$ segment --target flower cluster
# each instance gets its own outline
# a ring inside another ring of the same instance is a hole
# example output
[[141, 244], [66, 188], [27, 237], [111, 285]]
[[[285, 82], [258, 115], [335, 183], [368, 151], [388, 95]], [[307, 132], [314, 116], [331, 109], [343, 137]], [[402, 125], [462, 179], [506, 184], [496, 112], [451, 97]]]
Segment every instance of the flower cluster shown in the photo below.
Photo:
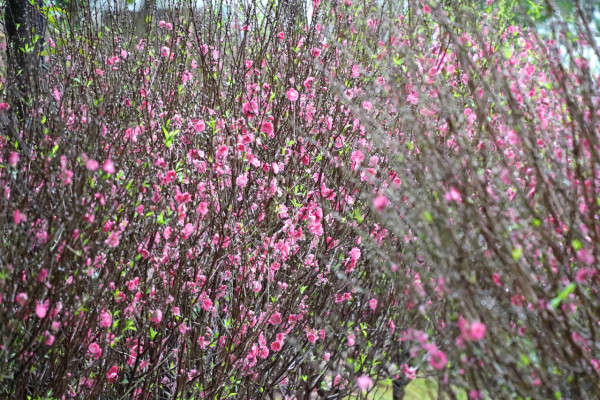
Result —
[[[0, 103], [0, 374], [0, 394], [13, 398], [55, 396], [67, 398], [262, 398], [277, 391], [286, 399], [336, 395], [366, 396], [380, 379], [411, 380], [422, 370], [438, 378], [441, 392], [463, 390], [473, 398], [500, 398], [512, 395], [581, 398], [597, 389], [600, 366], [597, 257], [600, 253], [598, 214], [600, 175], [599, 79], [578, 52], [594, 45], [588, 36], [562, 32], [549, 39], [509, 24], [506, 9], [488, 2], [485, 15], [474, 16], [452, 4], [437, 7], [414, 0], [408, 9], [314, 0], [311, 20], [300, 21], [277, 9], [248, 10], [180, 2], [159, 22], [147, 17], [144, 29], [77, 19], [86, 33], [73, 38], [69, 21], [57, 17], [51, 29], [48, 68], [33, 83], [25, 116], [6, 102]], [[114, 9], [107, 20], [128, 20]], [[560, 55], [561, 46], [568, 48], [569, 61]], [[2, 89], [12, 84], [0, 75]]]

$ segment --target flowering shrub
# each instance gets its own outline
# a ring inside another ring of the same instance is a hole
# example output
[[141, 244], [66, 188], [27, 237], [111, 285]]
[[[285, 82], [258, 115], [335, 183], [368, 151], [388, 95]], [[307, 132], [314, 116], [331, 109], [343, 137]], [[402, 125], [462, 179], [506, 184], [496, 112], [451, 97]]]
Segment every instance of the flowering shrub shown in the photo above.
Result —
[[[374, 381], [413, 379], [418, 369], [438, 377], [441, 393], [465, 388], [471, 398], [534, 397], [585, 397], [598, 386], [597, 234], [598, 79], [576, 52], [593, 44], [589, 31], [572, 41], [568, 25], [556, 24], [556, 37], [546, 41], [530, 31], [506, 25], [506, 7], [489, 4], [486, 14], [458, 25], [455, 16], [468, 10], [416, 2], [368, 8], [347, 2], [313, 2], [311, 21], [297, 23], [274, 5], [206, 5], [201, 9], [175, 2], [164, 21], [150, 21], [144, 37], [136, 37], [121, 13], [111, 16], [122, 24], [84, 23], [78, 38], [59, 20], [48, 41], [48, 73], [32, 86], [28, 114], [22, 119], [7, 102], [0, 105], [2, 164], [0, 171], [1, 264], [0, 393], [10, 397], [109, 398], [267, 398], [277, 392], [287, 398], [366, 396]], [[566, 64], [559, 56], [559, 43], [570, 53]]]

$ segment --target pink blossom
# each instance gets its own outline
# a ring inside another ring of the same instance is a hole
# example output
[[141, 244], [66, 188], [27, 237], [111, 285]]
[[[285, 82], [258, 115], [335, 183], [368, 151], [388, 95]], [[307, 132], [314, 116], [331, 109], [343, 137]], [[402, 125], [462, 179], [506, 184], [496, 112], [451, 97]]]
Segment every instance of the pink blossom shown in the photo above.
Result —
[[576, 274], [576, 281], [580, 283], [587, 281], [594, 277], [597, 273], [597, 270], [592, 268], [586, 267], [578, 270]]
[[502, 286], [502, 282], [499, 274], [498, 273], [494, 273], [493, 272], [492, 277], [494, 284], [495, 284], [500, 287]]
[[51, 347], [55, 340], [55, 336], [50, 333], [49, 331], [45, 331], [44, 334], [45, 344]]
[[364, 391], [366, 391], [368, 388], [372, 383], [372, 379], [369, 377], [365, 375], [363, 375], [357, 379], [357, 384], [358, 388]]
[[320, 56], [321, 52], [322, 51], [318, 48], [312, 48], [310, 51], [312, 57], [314, 58], [318, 58]]
[[0, 111], [8, 111], [10, 109], [10, 105], [8, 103], [4, 102], [0, 103]]
[[59, 176], [64, 185], [68, 185], [72, 183], [73, 172], [71, 170], [65, 169], [64, 169]]
[[48, 270], [45, 268], [43, 268], [38, 275], [38, 281], [40, 282], [44, 282], [48, 276]]
[[244, 174], [239, 176], [236, 179], [236, 185], [240, 187], [244, 187], [246, 186], [248, 182], [248, 177]]
[[261, 132], [265, 134], [270, 138], [273, 138], [274, 136], [274, 128], [272, 122], [268, 121], [264, 121], [261, 125], [260, 132]]
[[361, 258], [361, 252], [359, 248], [355, 247], [353, 247], [349, 253], [349, 255], [350, 259], [355, 260], [355, 261]]
[[281, 40], [283, 40], [285, 36], [284, 32], [279, 32], [277, 35], [277, 37]]
[[118, 366], [114, 365], [107, 371], [106, 375], [110, 383], [114, 383], [114, 382], [118, 377], [118, 370], [119, 372]]
[[484, 323], [477, 321], [473, 321], [475, 322], [472, 322], [469, 328], [469, 334], [471, 339], [476, 341], [481, 340], [485, 336], [486, 330], [486, 326]]
[[414, 92], [416, 91], [411, 91], [411, 92], [407, 97], [406, 101], [410, 104], [415, 105], [417, 104], [419, 100], [418, 93]]
[[282, 347], [282, 343], [278, 340], [271, 343], [270, 347], [272, 351], [276, 352], [280, 351]]
[[218, 147], [217, 151], [217, 155], [222, 158], [226, 158], [228, 154], [228, 148], [226, 145], [222, 145]]
[[257, 114], [258, 112], [258, 105], [255, 100], [250, 100], [252, 101], [246, 102], [244, 103], [242, 107], [242, 111], [245, 116], [252, 116]]
[[268, 357], [269, 353], [269, 351], [267, 347], [266, 346], [262, 346], [259, 351], [259, 356], [261, 359], [265, 359]]
[[27, 219], [26, 215], [18, 210], [19, 209], [16, 209], [13, 214], [13, 222], [18, 225], [19, 224], [22, 222], [25, 222]]
[[334, 379], [333, 384], [334, 386], [338, 386], [339, 385], [341, 380], [341, 376], [338, 374], [337, 374]]
[[118, 246], [120, 241], [120, 233], [115, 232], [111, 232], [109, 235], [108, 239], [104, 242], [107, 243], [110, 247], [114, 247], [113, 248]]
[[384, 211], [387, 207], [389, 205], [389, 201], [387, 197], [383, 195], [378, 195], [378, 196], [374, 198], [373, 203], [375, 208], [379, 211]]
[[15, 167], [19, 160], [19, 153], [15, 152], [11, 152], [8, 158], [8, 162], [10, 166]]
[[289, 88], [286, 92], [286, 96], [289, 101], [294, 102], [298, 100], [298, 92], [293, 88]]
[[308, 331], [306, 334], [308, 341], [312, 343], [315, 343], [317, 339], [317, 335], [313, 332], [312, 331]]
[[201, 202], [196, 209], [196, 212], [202, 215], [206, 215], [208, 212], [208, 203], [206, 202]]
[[355, 335], [353, 334], [348, 334], [347, 336], [348, 346], [351, 347], [355, 345]]
[[111, 326], [113, 321], [111, 314], [107, 312], [102, 312], [100, 315], [100, 327], [106, 328]]
[[163, 179], [163, 181], [166, 185], [167, 184], [173, 181], [177, 178], [177, 174], [176, 171], [172, 170], [168, 170], [170, 171], [167, 171]]
[[56, 332], [60, 328], [61, 324], [59, 321], [52, 321], [51, 326], [52, 331]]
[[592, 265], [594, 262], [594, 257], [592, 253], [592, 252], [587, 249], [580, 249], [577, 253], [577, 260], [587, 265]]
[[378, 303], [376, 299], [375, 300], [374, 298], [369, 301], [369, 307], [374, 311], [375, 311]]
[[447, 363], [448, 363], [447, 358], [444, 352], [434, 348], [429, 353], [430, 357], [429, 361], [432, 367], [439, 370], [444, 369]]
[[182, 230], [182, 235], [184, 239], [188, 239], [193, 232], [194, 231], [194, 227], [193, 224], [189, 223], [187, 223]]
[[449, 202], [454, 201], [458, 203], [462, 203], [462, 199], [460, 193], [455, 187], [451, 187], [445, 194], [444, 196], [447, 202], [448, 201]]
[[99, 359], [102, 353], [102, 349], [100, 347], [97, 343], [93, 342], [88, 347], [88, 351], [91, 355], [97, 359]]
[[196, 133], [200, 133], [204, 131], [205, 129], [206, 123], [202, 120], [199, 121], [197, 121], [194, 125], [194, 129]]
[[111, 159], [107, 159], [103, 164], [103, 168], [104, 172], [110, 175], [114, 173], [115, 171], [115, 167], [114, 163]]
[[363, 161], [365, 157], [363, 153], [359, 150], [357, 150], [352, 153], [351, 158], [354, 163], [359, 164]]
[[163, 315], [161, 310], [157, 309], [153, 311], [152, 311], [150, 319], [152, 323], [159, 324], [162, 320]]
[[91, 171], [96, 171], [99, 167], [99, 163], [95, 160], [93, 159], [89, 159], [85, 164], [87, 169]]
[[213, 303], [211, 299], [207, 298], [202, 301], [202, 309], [206, 311], [210, 311], [212, 309], [213, 305]]
[[169, 57], [170, 55], [170, 48], [166, 46], [163, 46], [161, 49], [161, 56], [165, 57]]
[[191, 194], [188, 192], [184, 192], [186, 193], [178, 193], [175, 195], [175, 199], [178, 204], [182, 204], [191, 201]]
[[[482, 399], [481, 392], [476, 390], [470, 390], [468, 394], [469, 399], [472, 400], [480, 400]], [[536, 386], [540, 385], [538, 384], [536, 385], [535, 381], [539, 381], [539, 379], [533, 381], [532, 383]]]
[[15, 299], [18, 304], [22, 306], [27, 302], [28, 298], [27, 294], [22, 292], [18, 294], [17, 294]]
[[35, 311], [37, 317], [41, 319], [45, 318], [49, 307], [49, 300], [47, 300], [43, 303], [37, 301]]
[[269, 319], [269, 323], [274, 325], [278, 325], [281, 324], [282, 320], [281, 318], [281, 314], [277, 312], [277, 313], [272, 314], [270, 318]]
[[188, 332], [191, 328], [186, 325], [186, 323], [182, 323], [179, 327], [178, 329], [181, 334], [184, 335]]
[[423, 8], [423, 12], [427, 14], [430, 14], [431, 13], [431, 9], [428, 5], [424, 5]]

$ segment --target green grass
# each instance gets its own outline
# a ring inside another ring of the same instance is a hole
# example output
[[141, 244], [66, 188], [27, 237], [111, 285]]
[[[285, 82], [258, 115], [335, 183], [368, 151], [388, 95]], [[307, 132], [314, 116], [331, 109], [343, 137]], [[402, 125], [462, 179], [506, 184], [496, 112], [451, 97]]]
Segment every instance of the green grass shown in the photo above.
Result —
[[[437, 400], [437, 396], [438, 386], [436, 381], [432, 379], [427, 379], [417, 378], [412, 381], [406, 386], [404, 400]], [[371, 393], [369, 397], [370, 400], [392, 400], [392, 383], [388, 384], [378, 384], [376, 390]]]

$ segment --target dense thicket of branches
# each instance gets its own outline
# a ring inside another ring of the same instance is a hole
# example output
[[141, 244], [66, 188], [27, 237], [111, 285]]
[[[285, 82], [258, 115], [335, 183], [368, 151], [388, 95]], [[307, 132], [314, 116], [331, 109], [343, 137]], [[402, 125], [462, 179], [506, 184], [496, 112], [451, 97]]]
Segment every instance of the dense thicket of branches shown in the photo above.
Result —
[[0, 394], [13, 398], [267, 398], [279, 395], [289, 399], [365, 397], [376, 381], [406, 382], [420, 373], [437, 377], [441, 395], [463, 390], [472, 398], [593, 398], [599, 387], [600, 352], [598, 338], [599, 175], [599, 77], [582, 55], [599, 51], [584, 13], [578, 8], [568, 23], [550, 1], [542, 9], [552, 23], [548, 38], [510, 23], [515, 11], [508, 1], [427, 3], [421, 1], [361, 3], [315, 0], [305, 19], [294, 3], [263, 2], [174, 3], [159, 16], [153, 6], [141, 12], [143, 22], [113, 8], [101, 20], [93, 7], [78, 7], [76, 16], [56, 7], [38, 9], [48, 20], [46, 72], [35, 50], [19, 80], [3, 74], [0, 124]]

